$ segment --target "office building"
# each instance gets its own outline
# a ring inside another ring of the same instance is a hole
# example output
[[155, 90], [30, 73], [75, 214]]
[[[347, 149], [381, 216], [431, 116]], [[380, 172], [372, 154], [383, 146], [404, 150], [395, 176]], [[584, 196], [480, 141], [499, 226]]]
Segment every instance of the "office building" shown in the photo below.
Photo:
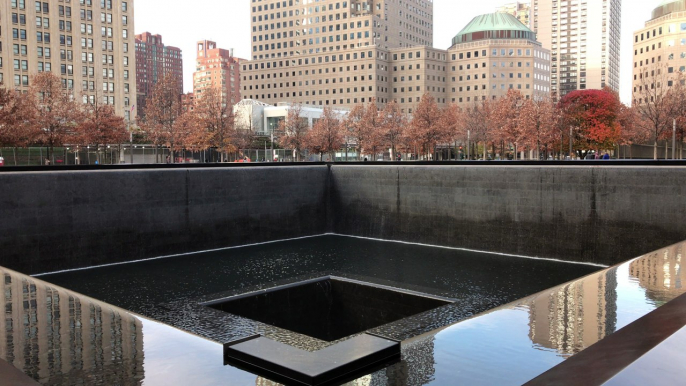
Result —
[[154, 35], [148, 32], [144, 32], [135, 36], [136, 61], [137, 102], [136, 104], [139, 116], [144, 111], [146, 99], [151, 95], [153, 87], [157, 83], [166, 75], [173, 76], [176, 80], [179, 90], [179, 94], [183, 94], [183, 74], [182, 51], [178, 48], [164, 45], [162, 39], [162, 35]]
[[453, 45], [449, 50], [449, 75], [448, 79], [450, 102], [463, 105], [488, 98], [495, 100], [505, 95], [511, 89], [521, 92], [525, 99], [541, 99], [550, 96], [550, 51], [544, 48], [536, 39], [536, 34], [512, 15], [504, 13], [495, 13], [475, 17], [453, 40]]
[[[395, 35], [375, 31], [381, 12], [375, 13], [377, 7], [368, 15], [353, 17], [356, 6], [342, 8], [347, 2], [323, 1], [321, 5], [294, 10], [280, 2], [266, 2], [261, 9], [253, 3], [253, 42], [270, 42], [273, 36], [284, 41], [273, 43], [276, 50], [286, 47], [287, 51], [265, 54], [264, 50], [272, 45], [253, 43], [253, 61], [242, 63], [243, 97], [275, 105], [282, 102], [347, 108], [374, 100], [381, 104], [396, 100], [403, 111], [410, 114], [425, 92], [432, 94], [440, 106], [452, 103], [465, 104], [476, 100], [493, 99], [505, 94], [509, 88], [521, 90], [526, 97], [549, 95], [549, 53], [536, 40], [535, 34], [512, 15], [500, 13], [478, 16], [456, 37], [450, 50], [437, 49], [425, 44], [427, 40], [413, 38], [406, 42]], [[292, 12], [313, 16], [313, 30], [314, 37], [302, 40], [303, 29], [296, 29], [292, 35], [288, 18]], [[427, 19], [409, 17], [421, 28], [432, 28], [432, 2], [419, 2], [411, 11]], [[385, 3], [383, 9], [392, 14], [387, 8], [401, 9], [399, 3]], [[273, 14], [281, 15], [281, 23], [271, 23]], [[432, 31], [421, 31], [414, 36], [432, 36]], [[377, 38], [376, 45], [372, 39], [365, 40], [366, 31]], [[270, 12], [272, 3], [276, 4], [272, 13], [263, 14], [267, 4]], [[322, 34], [326, 27], [326, 46]], [[355, 41], [352, 37], [361, 36], [363, 40]], [[261, 24], [265, 19], [270, 22]]]
[[196, 71], [193, 75], [193, 96], [197, 99], [201, 98], [204, 91], [209, 88], [215, 88], [221, 90], [222, 98], [229, 107], [241, 101], [241, 92], [240, 65], [241, 59], [234, 57], [231, 50], [217, 48], [216, 42], [205, 40], [197, 43], [197, 50]]
[[92, 102], [98, 97], [102, 103], [113, 105], [117, 113], [130, 118], [130, 105], [135, 104], [136, 88], [136, 64], [134, 34], [134, 13], [132, 1], [110, 0], [83, 0], [79, 2], [52, 0], [30, 2], [25, 0], [7, 0], [0, 5], [0, 27], [4, 31], [0, 51], [0, 80], [5, 86], [26, 91], [30, 84], [31, 75], [39, 72], [50, 71], [62, 78], [63, 86], [85, 101]]
[[621, 0], [532, 0], [531, 21], [533, 29], [544, 48], [551, 50], [551, 88], [558, 98], [575, 90], [609, 88], [618, 92], [620, 83]]
[[351, 105], [368, 102], [375, 99], [383, 104], [390, 99], [389, 76], [389, 49], [419, 46], [433, 46], [433, 2], [426, 0], [407, 2], [395, 0], [381, 1], [377, 0], [357, 1], [326, 0], [302, 4], [298, 1], [265, 0], [251, 2], [251, 20], [252, 60], [243, 65], [243, 98], [260, 100], [269, 104], [275, 104], [284, 101], [316, 105]]
[[648, 101], [661, 93], [666, 91], [677, 81], [677, 77], [686, 71], [686, 0], [665, 0], [652, 12], [651, 19], [647, 21], [644, 28], [634, 33], [634, 53], [632, 81], [633, 85], [633, 102], [638, 104]]

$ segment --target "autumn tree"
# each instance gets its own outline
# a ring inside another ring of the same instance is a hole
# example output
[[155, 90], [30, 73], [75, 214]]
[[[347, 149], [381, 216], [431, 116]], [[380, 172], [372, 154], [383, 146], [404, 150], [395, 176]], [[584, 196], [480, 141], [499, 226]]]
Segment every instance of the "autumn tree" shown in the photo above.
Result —
[[325, 107], [322, 115], [317, 121], [311, 131], [309, 131], [306, 137], [306, 148], [312, 152], [320, 154], [320, 158], [323, 162], [323, 155], [329, 152], [331, 160], [335, 160], [335, 151], [340, 149], [344, 142], [344, 134], [340, 118], [337, 115], [330, 107]]
[[556, 107], [552, 100], [548, 98], [532, 99], [525, 100], [520, 110], [520, 124], [525, 135], [524, 137], [525, 143], [531, 148], [533, 148], [540, 152], [543, 145], [546, 149], [546, 154], [549, 147], [555, 141], [557, 120]]
[[[463, 118], [463, 111], [454, 103], [445, 107], [441, 112], [442, 125], [445, 127], [445, 142], [452, 144], [464, 138], [465, 128]], [[455, 147], [454, 151], [457, 158], [457, 149]]]
[[76, 128], [80, 126], [84, 116], [81, 107], [74, 97], [73, 93], [64, 87], [60, 78], [50, 72], [42, 72], [32, 77], [31, 85], [29, 89], [29, 105], [32, 110], [30, 126], [32, 131], [38, 132], [37, 142], [44, 144], [48, 148], [47, 159], [53, 159], [53, 148], [61, 146], [72, 141], [76, 133]]
[[[675, 130], [677, 144], [675, 144], [680, 150], [679, 158], [683, 159], [683, 150], [684, 140], [686, 137], [686, 76], [683, 72], [679, 72], [668, 85], [670, 88], [666, 96], [667, 104], [666, 108], [669, 112], [672, 123], [676, 123]], [[676, 153], [678, 149], [674, 149]]]
[[415, 141], [419, 144], [422, 151], [435, 156], [435, 152], [437, 144], [445, 139], [446, 130], [441, 121], [441, 112], [433, 96], [429, 93], [425, 93], [416, 107], [412, 116], [412, 120], [409, 127], [409, 135], [415, 138]]
[[635, 106], [629, 107], [622, 104], [618, 119], [622, 129], [618, 144], [628, 146], [631, 150], [631, 145], [637, 143], [647, 143], [652, 139], [652, 134], [650, 130], [646, 130], [647, 124], [640, 122], [643, 118]]
[[671, 79], [666, 64], [658, 64], [647, 68], [638, 75], [638, 81], [635, 87], [633, 106], [638, 118], [636, 122], [638, 129], [650, 132], [654, 143], [654, 159], [658, 159], [658, 141], [665, 138], [671, 131], [672, 119], [672, 115], [667, 86]]
[[621, 131], [618, 118], [621, 104], [617, 94], [607, 90], [582, 90], [574, 91], [566, 95], [560, 100], [559, 104], [565, 115], [565, 121], [577, 129], [581, 146], [587, 149], [613, 149], [620, 139]]
[[395, 101], [387, 102], [381, 113], [382, 117], [381, 130], [385, 143], [391, 150], [393, 157], [397, 157], [398, 148], [401, 143], [407, 124], [407, 117], [402, 111], [399, 105]]
[[126, 123], [123, 117], [116, 115], [115, 111], [112, 105], [101, 103], [101, 98], [97, 96], [89, 102], [83, 105], [83, 119], [77, 130], [77, 134], [78, 142], [83, 145], [94, 145], [97, 149], [99, 158], [101, 149], [105, 148], [110, 144], [120, 144], [126, 141], [128, 137], [128, 133], [126, 127]]
[[[487, 156], [487, 151], [486, 149], [488, 141], [492, 139], [493, 135], [492, 128], [493, 102], [486, 99], [474, 101], [472, 105], [466, 110], [463, 116], [464, 120], [465, 129], [470, 140], [474, 143], [483, 143], [483, 156], [485, 160]], [[477, 155], [470, 151], [470, 155]]]
[[233, 108], [222, 95], [221, 91], [215, 88], [209, 88], [199, 95], [196, 101], [196, 106], [194, 112], [194, 118], [198, 122], [186, 122], [189, 135], [199, 143], [204, 144], [204, 149], [211, 148], [217, 149], [221, 156], [221, 162], [225, 162], [227, 153], [232, 153], [236, 151], [236, 134]]
[[363, 117], [363, 125], [366, 126], [365, 132], [367, 133], [366, 147], [366, 151], [370, 151], [373, 156], [374, 160], [379, 153], [385, 153], [385, 148], [384, 134], [382, 130], [382, 125], [384, 121], [383, 117], [374, 98], [366, 106]]
[[523, 124], [521, 112], [525, 101], [523, 95], [517, 90], [510, 89], [505, 96], [496, 101], [493, 110], [492, 122], [495, 126], [495, 136], [501, 140], [514, 145], [515, 151], [516, 155], [520, 147], [525, 146], [527, 133]]
[[163, 76], [153, 87], [150, 98], [146, 101], [145, 117], [141, 125], [148, 135], [151, 140], [157, 145], [167, 146], [170, 150], [172, 154], [171, 159], [174, 163], [174, 152], [179, 151], [183, 149], [183, 140], [187, 133], [187, 124], [176, 122], [186, 113], [182, 107], [177, 81], [172, 75], [168, 74]]
[[352, 109], [342, 123], [347, 134], [357, 145], [357, 155], [359, 160], [364, 152], [368, 150], [368, 143], [371, 138], [370, 126], [365, 122], [367, 112], [363, 104], [357, 104]]
[[13, 147], [14, 164], [17, 165], [16, 148], [25, 146], [35, 142], [37, 135], [41, 132], [32, 125], [35, 111], [31, 104], [31, 99], [28, 94], [23, 93], [14, 90], [10, 90], [0, 87], [0, 146]]
[[306, 137], [309, 130], [309, 126], [307, 118], [302, 117], [302, 104], [292, 104], [289, 109], [287, 116], [284, 120], [280, 121], [277, 130], [279, 134], [279, 139], [280, 143], [283, 147], [294, 151], [296, 161], [300, 161], [302, 157], [302, 153], [305, 148]]

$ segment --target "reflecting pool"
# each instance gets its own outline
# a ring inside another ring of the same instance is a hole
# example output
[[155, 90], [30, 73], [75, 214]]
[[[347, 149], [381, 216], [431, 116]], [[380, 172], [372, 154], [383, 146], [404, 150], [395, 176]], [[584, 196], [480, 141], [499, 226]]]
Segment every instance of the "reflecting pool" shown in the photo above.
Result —
[[[403, 340], [401, 362], [351, 381], [349, 385], [383, 385], [522, 384], [685, 292], [686, 274], [682, 267], [685, 242], [560, 285], [468, 319]], [[6, 318], [0, 318], [0, 357], [43, 384], [134, 385], [214, 385], [276, 385], [272, 381], [222, 364], [222, 345], [52, 284], [0, 268], [4, 293], [0, 300]], [[470, 257], [459, 257], [452, 251], [428, 251], [423, 247], [411, 247], [412, 253], [397, 251], [394, 245], [327, 237], [317, 239], [222, 252], [65, 274], [48, 278], [71, 279], [83, 289], [99, 287], [78, 277], [89, 272], [104, 286], [116, 294], [112, 299], [138, 306], [143, 312], [146, 305], [165, 304], [164, 296], [156, 294], [157, 288], [167, 288], [166, 294], [191, 297], [201, 296], [202, 291], [223, 291], [228, 284], [219, 279], [236, 268], [231, 278], [247, 283], [302, 275], [302, 269], [322, 259], [335, 263], [340, 272], [364, 273], [368, 279], [402, 284], [401, 277], [412, 287], [421, 287], [438, 295], [447, 295], [461, 286], [459, 279], [466, 280], [465, 288], [487, 289], [488, 301], [505, 298], [497, 288], [511, 289], [519, 280], [526, 290], [536, 290], [526, 281], [545, 280], [549, 270], [536, 266], [529, 267], [537, 274], [522, 273], [518, 276], [489, 269], [493, 265], [515, 269], [521, 264], [532, 264], [510, 258], [475, 254]], [[211, 260], [225, 261], [214, 268], [217, 272], [197, 285], [203, 289], [198, 292], [189, 291], [193, 280], [199, 280], [194, 267], [204, 267], [207, 274]], [[393, 262], [371, 271], [354, 270], [349, 258], [369, 268], [383, 262], [375, 256], [385, 252]], [[146, 290], [132, 291], [141, 298], [126, 300], [122, 294], [132, 290], [120, 287], [144, 284], [146, 275], [150, 278]], [[490, 272], [482, 276], [457, 273], [466, 266], [475, 266]], [[286, 255], [281, 262], [268, 263], [266, 255], [278, 250]], [[325, 253], [318, 254], [309, 243], [328, 248]], [[240, 269], [240, 263], [254, 260], [251, 269]], [[164, 273], [154, 269], [156, 263], [172, 270]], [[559, 270], [573, 270], [577, 266], [565, 264]], [[126, 268], [134, 279], [125, 281]], [[410, 256], [421, 262], [407, 262]], [[162, 312], [164, 305], [152, 313]]]
[[[448, 309], [439, 309], [428, 314], [418, 330], [405, 328], [400, 333], [396, 327], [392, 338], [401, 340], [451, 324], [476, 314], [597, 271], [601, 267], [515, 257], [331, 235], [204, 253], [42, 276], [41, 279], [221, 342], [243, 337], [255, 333], [261, 333], [283, 342], [309, 349], [322, 348], [323, 342], [305, 341], [297, 336], [239, 318], [232, 318], [196, 305], [205, 301], [308, 278], [332, 275], [455, 299], [456, 303]], [[230, 329], [213, 327], [216, 320], [222, 320], [221, 326], [232, 325]]]

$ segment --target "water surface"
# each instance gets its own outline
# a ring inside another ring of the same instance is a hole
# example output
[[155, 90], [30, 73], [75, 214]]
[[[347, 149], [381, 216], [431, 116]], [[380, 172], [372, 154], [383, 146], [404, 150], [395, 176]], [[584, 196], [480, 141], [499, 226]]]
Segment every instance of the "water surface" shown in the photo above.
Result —
[[266, 286], [270, 283], [308, 276], [337, 275], [457, 299], [465, 310], [464, 317], [510, 302], [599, 270], [594, 266], [529, 259], [441, 248], [379, 241], [331, 235], [211, 252], [42, 276], [41, 279], [70, 289], [131, 311], [176, 325], [175, 319], [188, 317], [184, 313], [170, 312], [168, 304], [181, 301], [195, 302], [198, 297], [210, 294]]

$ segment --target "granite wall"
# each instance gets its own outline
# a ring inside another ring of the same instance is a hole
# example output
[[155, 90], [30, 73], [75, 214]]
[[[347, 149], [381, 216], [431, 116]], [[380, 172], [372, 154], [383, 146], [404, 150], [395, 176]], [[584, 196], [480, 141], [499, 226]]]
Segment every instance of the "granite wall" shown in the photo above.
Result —
[[335, 233], [476, 249], [480, 250], [608, 264], [615, 264], [686, 239], [686, 167], [606, 166], [454, 166], [396, 165], [392, 166], [334, 165], [332, 169], [332, 229]]
[[31, 274], [254, 243], [333, 232], [343, 234], [433, 244], [540, 257], [613, 264], [686, 239], [686, 167], [609, 166], [443, 165], [409, 165], [318, 164], [276, 167], [170, 168], [0, 173], [0, 265]]
[[25, 172], [0, 173], [0, 266], [31, 274], [103, 264], [318, 234], [326, 227], [326, 203], [329, 173], [327, 165], [294, 167], [204, 168], [182, 168], [130, 170]]

